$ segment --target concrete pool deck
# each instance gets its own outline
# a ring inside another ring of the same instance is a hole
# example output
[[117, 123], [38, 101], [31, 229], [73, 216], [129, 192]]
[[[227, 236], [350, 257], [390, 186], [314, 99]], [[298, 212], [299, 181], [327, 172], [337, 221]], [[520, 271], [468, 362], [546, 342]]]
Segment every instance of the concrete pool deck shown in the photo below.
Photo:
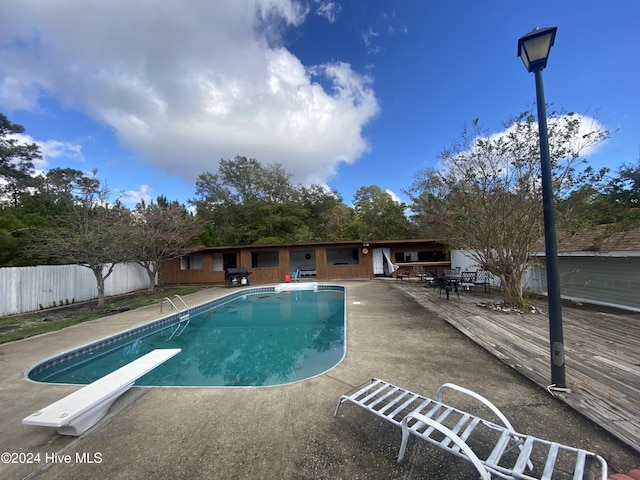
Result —
[[[258, 388], [133, 388], [116, 402], [105, 419], [80, 437], [58, 436], [54, 430], [22, 425], [20, 419], [72, 392], [77, 386], [38, 384], [24, 380], [23, 373], [29, 366], [49, 356], [159, 317], [159, 305], [131, 311], [32, 338], [0, 346], [0, 452], [21, 453], [33, 463], [0, 463], [0, 479], [44, 478], [169, 479], [185, 478], [256, 479], [453, 479], [477, 478], [469, 464], [414, 439], [409, 443], [408, 454], [401, 466], [395, 463], [400, 441], [400, 430], [357, 407], [344, 404], [337, 419], [332, 415], [339, 396], [375, 376], [427, 395], [434, 395], [437, 387], [444, 382], [456, 383], [481, 393], [499, 406], [519, 431], [594, 451], [606, 457], [613, 472], [626, 471], [640, 464], [640, 456], [471, 341], [441, 318], [386, 281], [334, 282], [347, 285], [347, 354], [343, 362], [324, 375], [290, 385]], [[231, 292], [223, 288], [212, 288], [184, 297], [190, 306]]]

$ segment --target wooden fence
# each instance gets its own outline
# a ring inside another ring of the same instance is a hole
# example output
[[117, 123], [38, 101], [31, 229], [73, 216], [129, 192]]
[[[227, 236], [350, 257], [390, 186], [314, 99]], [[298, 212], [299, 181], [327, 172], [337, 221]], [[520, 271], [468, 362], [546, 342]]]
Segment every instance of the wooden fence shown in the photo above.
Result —
[[[0, 268], [0, 316], [23, 313], [97, 298], [97, 283], [92, 271], [88, 268], [77, 265], [62, 265], [58, 266], [16, 267]], [[105, 295], [110, 296], [122, 294], [146, 288], [149, 282], [147, 273], [142, 267], [134, 263], [128, 264], [118, 264], [111, 275], [105, 280]]]

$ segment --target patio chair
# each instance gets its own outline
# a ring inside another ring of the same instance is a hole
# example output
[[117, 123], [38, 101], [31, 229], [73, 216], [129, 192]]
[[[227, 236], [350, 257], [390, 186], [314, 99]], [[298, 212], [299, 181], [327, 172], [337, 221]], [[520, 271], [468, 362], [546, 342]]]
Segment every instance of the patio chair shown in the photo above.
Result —
[[463, 291], [470, 291], [476, 289], [476, 282], [475, 284], [476, 276], [476, 272], [465, 271], [461, 273], [461, 277], [459, 285]]
[[461, 267], [457, 267], [454, 269], [445, 269], [444, 272], [444, 278], [449, 281], [456, 282], [460, 282], [461, 277], [460, 268]]
[[399, 269], [397, 273], [396, 274], [396, 281], [400, 280], [402, 283], [405, 279], [409, 279], [412, 268], [410, 267], [404, 267], [400, 269]]
[[457, 287], [457, 283], [450, 281], [443, 277], [437, 277], [435, 280], [436, 286], [439, 290], [439, 299], [443, 290], [445, 291], [447, 300], [449, 300], [451, 291], [454, 290], [460, 300], [459, 290]]
[[[412, 435], [471, 463], [479, 473], [482, 480], [489, 480], [493, 478], [529, 480], [551, 480], [557, 472], [573, 472], [573, 480], [591, 479], [591, 465], [596, 462], [600, 464], [601, 480], [607, 479], [607, 465], [605, 460], [597, 454], [517, 432], [502, 412], [488, 400], [477, 393], [450, 383], [445, 383], [438, 388], [435, 400], [389, 383], [375, 377], [368, 383], [356, 388], [340, 397], [334, 413], [336, 418], [340, 407], [344, 402], [350, 402], [401, 428], [402, 436], [397, 462], [402, 462], [410, 435]], [[444, 403], [443, 390], [452, 390], [476, 400], [482, 408], [474, 408], [469, 412]]]
[[430, 285], [433, 285], [435, 281], [436, 276], [433, 272], [429, 271], [428, 271], [426, 267], [418, 267], [418, 270], [415, 271], [415, 276], [418, 277], [420, 282], [426, 282]]
[[491, 291], [491, 283], [492, 275], [489, 271], [485, 270], [478, 270], [474, 273], [476, 273], [476, 278], [474, 282], [476, 286], [480, 285], [484, 286], [484, 292], [486, 293]]
[[445, 276], [459, 276], [461, 268], [459, 267], [454, 267], [456, 268], [448, 269], [444, 269], [444, 272]]

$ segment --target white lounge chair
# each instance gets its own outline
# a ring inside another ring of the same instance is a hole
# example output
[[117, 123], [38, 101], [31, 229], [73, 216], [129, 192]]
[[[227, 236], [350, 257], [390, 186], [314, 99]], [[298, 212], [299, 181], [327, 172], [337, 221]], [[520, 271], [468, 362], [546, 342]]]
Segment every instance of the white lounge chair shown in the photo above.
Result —
[[[376, 378], [370, 383], [340, 397], [333, 416], [337, 416], [340, 406], [346, 402], [351, 402], [402, 428], [402, 438], [397, 463], [403, 459], [409, 436], [413, 435], [473, 464], [483, 480], [495, 478], [534, 480], [551, 480], [557, 468], [573, 468], [573, 480], [588, 479], [593, 461], [600, 462], [602, 480], [607, 479], [607, 464], [603, 458], [593, 453], [516, 432], [511, 424], [501, 411], [487, 399], [472, 391], [449, 383], [440, 386], [435, 400], [423, 396]], [[442, 392], [446, 389], [455, 390], [474, 398], [491, 411], [501, 424], [491, 422], [478, 416], [444, 404]]]
[[155, 368], [180, 352], [182, 349], [156, 349], [107, 375], [42, 409], [22, 419], [22, 424], [51, 427], [56, 428], [59, 434], [66, 435], [79, 436], [105, 416], [111, 405], [132, 386], [137, 379]]

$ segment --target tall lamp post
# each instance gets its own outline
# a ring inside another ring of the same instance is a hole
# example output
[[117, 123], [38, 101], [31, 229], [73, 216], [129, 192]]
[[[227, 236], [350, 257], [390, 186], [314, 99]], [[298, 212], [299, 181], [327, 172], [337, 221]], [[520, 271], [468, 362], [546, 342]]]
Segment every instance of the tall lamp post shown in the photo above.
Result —
[[533, 30], [518, 40], [518, 54], [528, 71], [534, 73], [535, 77], [540, 144], [544, 219], [548, 299], [551, 360], [551, 366], [552, 388], [566, 389], [563, 332], [560, 287], [552, 180], [548, 140], [547, 120], [542, 71], [546, 66], [550, 50], [554, 43], [557, 27], [548, 27]]

